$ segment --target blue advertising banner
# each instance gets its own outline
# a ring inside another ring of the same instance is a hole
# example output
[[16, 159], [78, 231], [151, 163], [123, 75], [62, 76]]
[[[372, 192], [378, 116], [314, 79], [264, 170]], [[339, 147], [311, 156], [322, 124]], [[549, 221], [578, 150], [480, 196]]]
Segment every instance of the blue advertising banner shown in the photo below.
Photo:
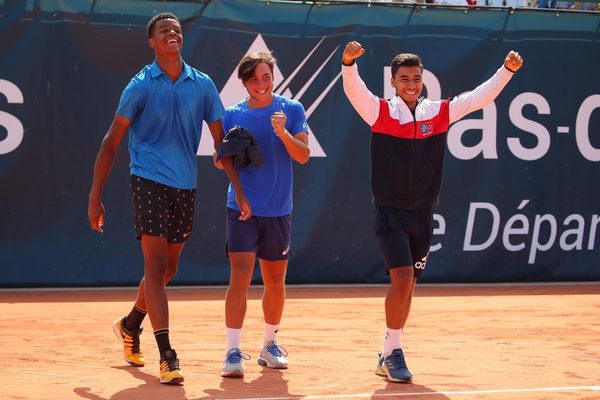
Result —
[[[498, 9], [350, 3], [313, 4], [229, 0], [200, 3], [139, 1], [111, 2], [58, 1], [8, 2], [0, 4], [0, 186], [0, 287], [136, 285], [143, 273], [141, 250], [134, 236], [127, 149], [124, 142], [102, 197], [108, 214], [103, 235], [91, 230], [87, 221], [87, 202], [94, 162], [101, 141], [113, 117], [122, 89], [143, 66], [152, 62], [153, 54], [147, 44], [146, 21], [157, 11], [173, 11], [183, 20], [185, 61], [212, 77], [227, 107], [247, 95], [237, 76], [237, 62], [249, 51], [272, 50], [279, 61], [275, 74], [275, 91], [300, 101], [305, 107], [310, 131], [311, 161], [294, 167], [293, 251], [287, 283], [376, 283], [388, 281], [374, 235], [369, 173], [369, 128], [351, 106], [342, 89], [340, 62], [343, 47], [350, 40], [358, 40], [368, 52], [358, 60], [360, 75], [374, 94], [392, 98], [389, 63], [400, 52], [416, 52], [423, 59], [425, 94], [432, 99], [449, 98], [476, 87], [500, 67], [509, 49], [519, 50], [526, 62], [495, 102], [453, 124], [449, 131], [441, 199], [434, 211], [434, 238], [422, 282], [510, 282], [599, 280], [600, 164], [600, 27], [597, 14], [526, 9]], [[204, 131], [198, 153], [199, 178], [194, 231], [183, 252], [175, 284], [226, 284], [230, 270], [223, 250], [227, 180], [223, 172], [213, 168], [211, 136]]]

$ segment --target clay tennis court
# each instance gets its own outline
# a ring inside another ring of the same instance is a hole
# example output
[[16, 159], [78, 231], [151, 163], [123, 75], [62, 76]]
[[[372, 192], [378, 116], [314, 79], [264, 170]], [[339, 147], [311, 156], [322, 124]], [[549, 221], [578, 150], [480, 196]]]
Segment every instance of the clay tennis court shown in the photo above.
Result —
[[289, 351], [290, 369], [281, 371], [265, 369], [256, 364], [258, 348], [262, 343], [262, 316], [259, 288], [252, 288], [242, 342], [243, 350], [253, 357], [245, 363], [246, 376], [241, 379], [221, 378], [219, 374], [224, 354], [224, 288], [198, 289], [169, 288], [172, 344], [179, 354], [186, 381], [182, 386], [161, 385], [158, 381], [158, 353], [148, 320], [143, 323], [146, 329], [141, 338], [146, 360], [145, 368], [128, 367], [121, 358], [121, 346], [112, 332], [111, 321], [129, 310], [135, 295], [134, 290], [69, 290], [65, 291], [15, 290], [0, 291], [1, 342], [4, 355], [0, 370], [0, 399], [265, 399], [274, 400], [311, 399], [565, 399], [600, 399], [600, 283], [544, 286], [418, 286], [403, 341], [408, 364], [414, 376], [413, 384], [389, 383], [374, 374], [376, 355], [382, 344], [384, 324], [383, 303], [386, 287], [290, 288], [278, 341]]

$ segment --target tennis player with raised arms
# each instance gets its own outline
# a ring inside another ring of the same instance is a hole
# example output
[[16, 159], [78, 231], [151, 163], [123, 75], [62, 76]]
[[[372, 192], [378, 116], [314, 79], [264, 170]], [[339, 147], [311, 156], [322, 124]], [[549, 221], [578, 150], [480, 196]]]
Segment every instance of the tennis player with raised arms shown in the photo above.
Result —
[[345, 46], [342, 58], [342, 72], [344, 91], [354, 108], [371, 129], [371, 185], [375, 210], [374, 230], [383, 256], [386, 270], [390, 277], [391, 284], [385, 299], [386, 332], [382, 351], [379, 356], [375, 373], [395, 382], [409, 382], [412, 377], [405, 360], [401, 339], [404, 327], [409, 314], [416, 281], [422, 274], [426, 266], [432, 235], [433, 218], [432, 207], [438, 204], [448, 129], [451, 124], [468, 114], [484, 107], [493, 101], [523, 64], [523, 60], [517, 51], [509, 51], [503, 63], [493, 76], [473, 90], [448, 100], [434, 101], [421, 97], [423, 86], [423, 65], [419, 56], [411, 53], [402, 53], [395, 56], [391, 63], [391, 76], [390, 83], [395, 90], [395, 96], [390, 99], [382, 99], [371, 93], [359, 75], [356, 60], [366, 52], [360, 42], [352, 41]]

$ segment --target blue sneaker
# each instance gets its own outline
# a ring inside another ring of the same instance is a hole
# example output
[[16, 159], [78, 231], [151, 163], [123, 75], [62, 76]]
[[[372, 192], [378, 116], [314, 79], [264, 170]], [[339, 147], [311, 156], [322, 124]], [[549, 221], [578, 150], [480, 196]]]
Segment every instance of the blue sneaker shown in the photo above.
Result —
[[288, 369], [288, 362], [286, 358], [288, 354], [286, 350], [280, 346], [279, 346], [277, 342], [273, 340], [268, 343], [260, 352], [259, 357], [257, 361], [260, 365], [270, 368], [277, 369]]
[[384, 377], [387, 377], [387, 373], [384, 371], [383, 366], [383, 358], [381, 355], [381, 353], [378, 353], [378, 359], [377, 366], [375, 372], [376, 375]]
[[384, 357], [380, 356], [376, 373], [377, 375], [386, 376], [389, 381], [396, 382], [410, 382], [412, 378], [412, 375], [408, 369], [405, 361], [403, 352], [401, 348], [394, 349], [390, 356]]
[[242, 364], [242, 359], [249, 360], [250, 356], [246, 353], [242, 353], [239, 348], [233, 348], [228, 351], [225, 356], [225, 360], [223, 366], [221, 374], [222, 377], [244, 377], [244, 372]]

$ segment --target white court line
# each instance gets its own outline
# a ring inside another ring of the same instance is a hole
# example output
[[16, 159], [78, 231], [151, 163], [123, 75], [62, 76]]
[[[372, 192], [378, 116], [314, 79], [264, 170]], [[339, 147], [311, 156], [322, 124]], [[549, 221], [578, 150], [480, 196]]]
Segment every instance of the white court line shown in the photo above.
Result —
[[[502, 389], [476, 390], [462, 391], [442, 391], [420, 392], [391, 392], [381, 393], [359, 394], [321, 395], [291, 396], [265, 397], [225, 398], [214, 398], [214, 400], [305, 400], [328, 399], [358, 399], [365, 398], [369, 399], [383, 397], [390, 397], [394, 396], [398, 397], [419, 396], [452, 395], [466, 395], [485, 394], [508, 393], [524, 393], [547, 392], [570, 391], [600, 391], [600, 386], [571, 386], [569, 387], [524, 388]], [[42, 375], [70, 377], [74, 377], [74, 375], [33, 371], [25, 371], [21, 370], [20, 372]], [[60, 364], [65, 364], [85, 366], [95, 368], [110, 368], [112, 367], [93, 366], [81, 364], [60, 362]]]
[[600, 391], [600, 386], [575, 386], [571, 387], [538, 388], [520, 389], [508, 389], [486, 390], [456, 391], [411, 392], [395, 392], [362, 394], [328, 395], [287, 396], [271, 397], [264, 397], [228, 398], [220, 399], [216, 398], [213, 400], [286, 400], [323, 399], [368, 398], [389, 397], [393, 396], [398, 397], [419, 396], [452, 395], [494, 394], [495, 393], [516, 393], [539, 392], [566, 391], [579, 390], [596, 391]]

